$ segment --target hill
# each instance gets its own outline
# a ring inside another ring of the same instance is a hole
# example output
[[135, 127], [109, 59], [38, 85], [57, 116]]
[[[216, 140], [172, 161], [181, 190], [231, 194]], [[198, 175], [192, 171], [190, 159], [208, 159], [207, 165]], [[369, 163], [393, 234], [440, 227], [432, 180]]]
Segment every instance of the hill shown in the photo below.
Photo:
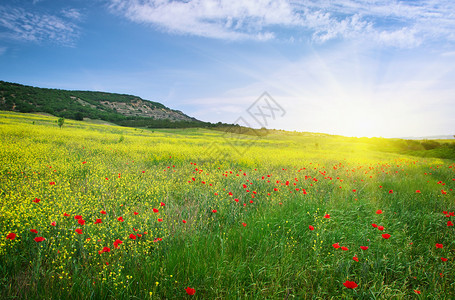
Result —
[[180, 111], [171, 109], [158, 102], [149, 101], [133, 95], [88, 91], [74, 91], [33, 87], [10, 82], [0, 81], [0, 110], [14, 111], [26, 113], [35, 112], [45, 112], [60, 117], [77, 120], [82, 120], [86, 118], [103, 120], [126, 126], [157, 127], [190, 127], [203, 126], [205, 123], [188, 116]]

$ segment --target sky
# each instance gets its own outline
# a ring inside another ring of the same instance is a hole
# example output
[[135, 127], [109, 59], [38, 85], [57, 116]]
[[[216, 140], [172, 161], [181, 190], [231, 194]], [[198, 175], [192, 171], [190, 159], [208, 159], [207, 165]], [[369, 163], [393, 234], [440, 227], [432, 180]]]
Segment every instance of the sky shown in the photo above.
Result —
[[315, 132], [362, 137], [405, 137], [455, 134], [455, 0], [248, 0], [0, 0], [0, 80], [41, 87], [75, 90], [91, 90], [130, 94], [161, 103], [203, 121], [237, 123], [257, 128], [264, 127], [294, 131]]

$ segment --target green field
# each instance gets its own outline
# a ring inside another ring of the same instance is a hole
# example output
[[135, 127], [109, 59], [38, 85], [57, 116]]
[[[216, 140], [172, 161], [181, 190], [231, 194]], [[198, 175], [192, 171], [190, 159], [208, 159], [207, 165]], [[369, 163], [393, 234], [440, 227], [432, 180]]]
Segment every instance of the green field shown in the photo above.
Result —
[[[88, 299], [351, 299], [455, 299], [455, 200], [455, 162], [449, 141], [443, 146], [428, 146], [428, 142], [344, 137], [320, 134], [271, 131], [268, 136], [238, 135], [200, 128], [173, 130], [138, 129], [67, 120], [60, 130], [55, 117], [7, 112], [0, 112], [0, 298], [5, 299]], [[347, 288], [348, 281], [355, 282], [356, 288]], [[194, 295], [188, 295], [188, 287], [194, 289]]]

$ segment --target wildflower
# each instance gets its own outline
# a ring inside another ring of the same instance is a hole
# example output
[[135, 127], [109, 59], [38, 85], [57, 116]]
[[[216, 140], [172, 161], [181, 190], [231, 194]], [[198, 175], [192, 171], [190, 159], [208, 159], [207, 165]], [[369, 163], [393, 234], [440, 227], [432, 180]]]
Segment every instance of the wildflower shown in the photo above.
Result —
[[39, 232], [35, 229], [30, 229], [30, 232], [37, 234]]
[[354, 256], [353, 259], [354, 261], [358, 262], [359, 260], [357, 256]]
[[105, 215], [106, 213], [106, 211], [102, 210], [101, 209], [100, 213]]
[[133, 212], [134, 215], [138, 215], [138, 212]]
[[389, 194], [393, 194], [393, 190], [389, 190]]
[[346, 247], [344, 246], [343, 246], [342, 245], [341, 250], [346, 251], [350, 250]]
[[382, 226], [378, 226], [378, 228], [377, 226], [378, 230], [383, 231], [384, 229], [384, 227]]
[[380, 210], [380, 209], [376, 211], [376, 214], [382, 214], [383, 213], [382, 210]]
[[326, 214], [325, 213], [324, 218], [329, 219], [330, 218], [330, 214]]
[[15, 239], [17, 235], [16, 234], [11, 232], [12, 233], [9, 233], [6, 237], [6, 239], [14, 240]]
[[187, 221], [183, 219], [182, 221], [184, 224], [188, 222]]
[[363, 250], [366, 250], [370, 247], [366, 246], [361, 246], [359, 247]]
[[248, 225], [246, 223], [242, 222], [243, 227], [246, 227]]
[[218, 210], [214, 209], [213, 208], [212, 213], [217, 213], [217, 211]]
[[82, 229], [78, 229], [80, 228], [76, 229], [75, 228], [75, 232], [79, 234], [82, 234], [82, 232], [83, 234]]
[[136, 235], [132, 234], [131, 233], [129, 237], [131, 237], [129, 238], [135, 240], [136, 239]]
[[95, 220], [94, 224], [98, 224], [102, 223], [102, 219], [98, 219], [100, 218], [96, 219], [96, 222]]
[[165, 203], [161, 202], [160, 201], [160, 206], [163, 207], [165, 206]]
[[353, 281], [347, 281], [343, 283], [344, 286], [349, 289], [353, 289], [357, 287], [358, 285]]
[[158, 213], [160, 211], [158, 209], [154, 208], [153, 207], [153, 211], [154, 213]]
[[52, 226], [56, 226], [56, 222], [55, 221], [51, 223]]
[[421, 294], [421, 291], [419, 290], [415, 290], [413, 291], [417, 294]]
[[315, 229], [312, 225], [309, 225], [309, 229], [312, 231]]
[[118, 221], [123, 222], [124, 222], [124, 220], [122, 216], [121, 216], [117, 218]]
[[187, 294], [190, 295], [194, 295], [196, 291], [194, 288], [187, 287], [186, 290], [185, 288]]
[[109, 252], [112, 250], [108, 247], [103, 247], [102, 252]]
[[436, 248], [438, 248], [442, 249], [443, 248], [443, 244], [440, 244], [436, 243]]
[[453, 222], [452, 221], [448, 221], [447, 224], [447, 226], [454, 226]]
[[382, 234], [382, 236], [384, 239], [388, 239], [392, 236], [389, 234]]
[[36, 199], [32, 200], [32, 202], [37, 203], [38, 203], [42, 200], [41, 199], [35, 198]]
[[81, 218], [81, 219], [78, 220], [78, 222], [80, 225], [84, 225], [86, 221]]
[[45, 238], [43, 237], [36, 237], [34, 238], [35, 242], [41, 242], [45, 240]]
[[340, 247], [339, 243], [335, 243], [331, 245], [336, 249], [340, 248]]
[[162, 222], [164, 220], [159, 218], [157, 220], [158, 222]]
[[445, 262], [449, 259], [442, 257], [441, 257], [441, 259], [444, 263]]
[[377, 225], [373, 223], [372, 226], [372, 227], [377, 228], [378, 228], [378, 225]]

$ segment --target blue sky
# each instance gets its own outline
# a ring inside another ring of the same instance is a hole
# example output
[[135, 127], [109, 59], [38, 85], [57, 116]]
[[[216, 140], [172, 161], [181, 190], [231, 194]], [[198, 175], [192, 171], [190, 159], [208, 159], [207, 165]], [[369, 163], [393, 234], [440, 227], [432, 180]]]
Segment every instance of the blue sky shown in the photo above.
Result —
[[350, 136], [370, 136], [395, 137], [455, 134], [455, 2], [451, 0], [402, 1], [390, 0], [275, 0], [204, 0], [171, 1], [163, 0], [2, 0], [0, 4], [0, 80], [42, 87], [82, 90], [93, 90], [133, 94], [149, 100], [157, 101], [204, 121], [231, 123], [242, 117], [253, 126], [260, 126], [246, 111], [266, 91], [286, 113], [269, 120], [267, 127], [289, 130], [320, 132]]

